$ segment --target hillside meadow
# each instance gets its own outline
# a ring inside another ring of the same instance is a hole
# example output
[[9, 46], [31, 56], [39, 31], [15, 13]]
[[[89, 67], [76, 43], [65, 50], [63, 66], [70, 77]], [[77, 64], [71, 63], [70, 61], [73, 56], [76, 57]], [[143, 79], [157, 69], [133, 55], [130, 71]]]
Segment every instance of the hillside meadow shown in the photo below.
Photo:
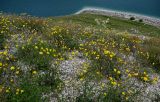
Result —
[[160, 73], [160, 28], [145, 24], [142, 22], [127, 20], [114, 17], [111, 17], [93, 14], [82, 13], [82, 14], [57, 17], [40, 18], [38, 17], [13, 15], [9, 14], [1, 14], [0, 17], [0, 101], [7, 102], [159, 102], [160, 100], [160, 79], [159, 81]]

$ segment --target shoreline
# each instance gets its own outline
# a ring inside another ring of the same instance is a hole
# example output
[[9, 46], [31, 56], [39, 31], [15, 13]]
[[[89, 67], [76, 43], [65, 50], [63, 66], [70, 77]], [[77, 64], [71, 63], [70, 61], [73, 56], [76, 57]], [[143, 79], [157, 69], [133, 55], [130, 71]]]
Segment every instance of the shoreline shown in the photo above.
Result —
[[134, 20], [138, 20], [142, 19], [144, 23], [155, 26], [160, 28], [160, 18], [158, 18], [150, 16], [143, 15], [134, 13], [119, 11], [112, 10], [108, 9], [99, 8], [89, 7], [85, 7], [83, 8], [79, 11], [74, 14], [89, 13], [93, 14], [104, 15], [113, 17], [117, 17], [125, 19], [131, 19], [129, 18], [133, 17], [136, 19]]

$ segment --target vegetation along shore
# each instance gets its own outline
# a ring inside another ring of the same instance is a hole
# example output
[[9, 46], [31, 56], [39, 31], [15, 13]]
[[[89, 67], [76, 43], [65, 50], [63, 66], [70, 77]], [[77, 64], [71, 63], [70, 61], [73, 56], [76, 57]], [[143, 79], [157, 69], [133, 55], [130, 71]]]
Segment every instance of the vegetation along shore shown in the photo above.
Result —
[[159, 19], [135, 15], [106, 11], [88, 10], [84, 10], [75, 14], [71, 15], [56, 17], [48, 17], [44, 18], [25, 15], [6, 14], [2, 13], [0, 15], [0, 102], [159, 102], [160, 100], [160, 36]]

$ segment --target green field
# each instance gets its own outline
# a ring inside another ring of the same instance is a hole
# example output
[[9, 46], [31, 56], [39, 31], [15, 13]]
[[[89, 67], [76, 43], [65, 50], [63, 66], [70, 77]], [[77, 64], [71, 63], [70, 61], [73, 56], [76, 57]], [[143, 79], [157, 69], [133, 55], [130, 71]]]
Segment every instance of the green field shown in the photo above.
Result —
[[[74, 24], [80, 24], [84, 26], [91, 26], [95, 28], [102, 29], [112, 29], [120, 31], [126, 31], [130, 33], [135, 33], [139, 35], [143, 35], [159, 37], [160, 33], [160, 29], [156, 27], [146, 24], [136, 21], [134, 21], [123, 19], [118, 18], [114, 17], [105, 16], [93, 14], [84, 14], [86, 13], [82, 14], [69, 16], [61, 17], [52, 18], [54, 22], [54, 23], [61, 22], [68, 23], [68, 21], [72, 22]], [[104, 24], [106, 26], [100, 25], [98, 25], [95, 21], [95, 19], [99, 19], [100, 23], [103, 24], [103, 20], [104, 21], [108, 19], [108, 17], [110, 22], [107, 23], [109, 24]], [[136, 30], [137, 32], [137, 33], [133, 31]]]
[[0, 17], [0, 101], [7, 102], [82, 102], [145, 102], [149, 101], [158, 102], [160, 101], [160, 89], [158, 89], [160, 73], [160, 28], [145, 24], [142, 22], [127, 20], [118, 18], [92, 14], [85, 14], [71, 15], [59, 17], [40, 18], [38, 17], [24, 16], [1, 14]]

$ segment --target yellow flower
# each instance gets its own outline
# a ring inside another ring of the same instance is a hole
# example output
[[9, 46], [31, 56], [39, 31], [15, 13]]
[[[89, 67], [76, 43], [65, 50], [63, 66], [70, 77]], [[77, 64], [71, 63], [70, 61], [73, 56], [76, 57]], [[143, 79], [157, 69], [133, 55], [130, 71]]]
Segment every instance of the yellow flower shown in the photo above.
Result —
[[103, 82], [101, 85], [101, 88], [104, 88], [105, 84]]
[[25, 48], [23, 45], [22, 47], [23, 51]]
[[116, 70], [118, 69], [114, 69], [114, 72], [118, 71]]
[[83, 44], [80, 44], [80, 46], [83, 46]]
[[9, 58], [7, 56], [6, 59], [7, 60], [9, 61]]
[[158, 77], [154, 77], [152, 81], [153, 84], [156, 84], [158, 81]]
[[138, 76], [138, 73], [134, 73], [134, 76]]
[[43, 52], [46, 52], [45, 48], [44, 50], [43, 48]]
[[52, 52], [56, 52], [56, 50], [54, 49], [52, 49]]
[[45, 48], [41, 47], [41, 51], [42, 50]]
[[6, 54], [9, 52], [5, 51], [3, 53], [4, 55], [8, 55]]
[[16, 48], [18, 48], [18, 45], [16, 45]]
[[111, 58], [115, 55], [110, 54], [110, 58]]
[[134, 48], [136, 48], [135, 44], [133, 47]]
[[61, 58], [58, 59], [61, 61], [63, 61], [65, 59], [61, 57]]
[[145, 81], [146, 81], [150, 80], [146, 77], [143, 77], [144, 82]]
[[129, 71], [127, 68], [126, 70], [127, 74]]
[[125, 95], [125, 92], [122, 92], [122, 95]]
[[130, 98], [128, 97], [124, 98], [127, 100]]
[[85, 78], [80, 78], [81, 81], [85, 80], [83, 79]]
[[98, 75], [100, 75], [100, 72], [98, 71], [95, 73]]
[[99, 59], [99, 57], [96, 57], [96, 59]]
[[0, 62], [0, 66], [1, 68], [3, 64], [1, 63], [3, 62]]
[[110, 83], [114, 86], [118, 84], [114, 81], [113, 81]]
[[37, 74], [37, 71], [33, 71], [32, 74]]
[[129, 52], [131, 50], [129, 48], [125, 48], [127, 49], [125, 50]]
[[148, 73], [144, 72], [145, 75]]
[[105, 50], [104, 49], [104, 54], [109, 54], [110, 52], [111, 51]]
[[109, 80], [112, 81], [114, 79], [111, 77], [109, 77]]
[[11, 91], [8, 89], [7, 88], [6, 93], [9, 93]]
[[11, 79], [10, 82], [13, 82], [15, 80]]
[[35, 46], [35, 49], [38, 49], [38, 46]]
[[57, 55], [55, 54], [53, 54], [53, 57], [57, 57]]
[[44, 54], [42, 53], [44, 52], [39, 52], [40, 55]]
[[51, 52], [47, 52], [48, 56], [50, 53]]
[[25, 91], [23, 90], [19, 91], [22, 93]]
[[16, 74], [19, 74], [19, 71], [16, 71]]
[[18, 93], [20, 92], [16, 92], [16, 95], [20, 94]]
[[158, 77], [154, 77], [153, 81], [154, 79], [154, 81], [158, 81]]
[[88, 71], [84, 69], [83, 72], [86, 73]]
[[21, 90], [17, 88], [16, 91], [19, 92]]
[[117, 70], [117, 74], [120, 74], [122, 72], [118, 71]]
[[10, 69], [13, 70], [16, 68], [13, 66], [12, 65]]
[[70, 53], [74, 56], [75, 54], [75, 52]]
[[132, 76], [129, 72], [128, 77], [132, 77]]

